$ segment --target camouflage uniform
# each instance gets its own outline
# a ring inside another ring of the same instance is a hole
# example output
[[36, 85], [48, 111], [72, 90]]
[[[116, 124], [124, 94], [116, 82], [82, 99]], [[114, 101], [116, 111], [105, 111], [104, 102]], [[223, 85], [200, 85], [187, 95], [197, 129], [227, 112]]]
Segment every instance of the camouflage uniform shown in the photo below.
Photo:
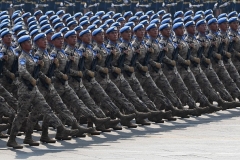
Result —
[[[150, 99], [154, 102], [158, 109], [165, 109], [173, 106], [172, 104], [167, 97], [165, 97], [163, 93], [158, 87], [150, 75], [149, 71], [145, 72], [146, 71], [141, 70], [142, 64], [147, 53], [147, 49], [148, 49], [144, 41], [140, 41], [136, 38], [133, 42], [132, 45], [135, 50], [139, 49], [140, 50], [140, 54], [138, 56], [138, 60], [136, 63], [136, 73], [135, 71], [136, 76], [144, 89], [147, 93]], [[153, 108], [153, 110], [156, 110], [156, 108]], [[137, 54], [139, 53], [134, 53]], [[156, 77], [155, 79], [157, 79]]]
[[[213, 59], [211, 60], [213, 68], [217, 74], [220, 80], [222, 81], [226, 88], [232, 96], [234, 98], [240, 98], [240, 91], [236, 84], [230, 76], [226, 68], [223, 63], [223, 61], [222, 59], [218, 60]], [[216, 56], [216, 54], [220, 54], [222, 53], [218, 53], [218, 49], [220, 44], [221, 44], [221, 37], [223, 40], [225, 36], [219, 34], [213, 33], [212, 34], [211, 30], [208, 36], [211, 41], [216, 43], [216, 47], [214, 47], [213, 52]], [[224, 51], [224, 55], [223, 58], [226, 54]]]
[[[65, 53], [64, 50], [60, 50], [55, 48], [52, 52], [51, 54], [56, 54], [56, 58], [58, 59], [59, 63], [59, 68], [55, 69], [54, 73], [55, 77], [54, 86], [60, 96], [65, 104], [69, 107], [72, 112], [78, 115], [82, 114], [83, 115], [88, 118], [95, 117], [94, 113], [79, 99], [77, 95], [72, 88], [68, 85], [68, 81], [63, 80], [62, 77], [64, 74], [65, 67], [67, 63], [68, 59], [68, 57]], [[71, 69], [70, 70], [70, 75], [72, 75], [77, 76], [75, 71]]]
[[9, 117], [9, 123], [13, 123], [12, 122], [15, 116], [15, 112], [8, 104], [2, 96], [0, 96], [0, 123], [3, 121], [1, 120], [3, 116]]
[[[161, 67], [157, 73], [153, 68], [154, 66], [155, 68], [155, 60], [157, 60], [157, 57], [160, 51], [160, 47], [158, 43], [159, 42], [151, 39], [147, 40], [146, 45], [150, 47], [151, 49], [152, 47], [154, 51], [151, 55], [151, 57], [149, 60], [150, 65], [149, 66], [149, 72], [152, 78], [156, 84], [161, 90], [164, 94], [171, 102], [175, 107], [182, 108], [182, 103], [175, 93], [173, 89], [163, 72], [162, 68]], [[138, 57], [140, 58], [139, 61], [143, 61], [143, 57], [142, 56]], [[148, 91], [151, 92], [151, 91], [152, 90]], [[151, 97], [150, 94], [149, 97]]]
[[[69, 84], [74, 90], [78, 96], [95, 115], [100, 118], [105, 118], [106, 116], [104, 112], [101, 109], [94, 101], [90, 95], [87, 91], [86, 87], [83, 84], [82, 78], [70, 75], [69, 78]], [[71, 69], [77, 71], [78, 71], [78, 65], [80, 57], [78, 50], [74, 49], [76, 48], [72, 48], [69, 46], [67, 46], [66, 50], [65, 48], [65, 53], [69, 55], [74, 56], [74, 61], [72, 62]], [[98, 97], [101, 98], [103, 97]]]
[[232, 38], [236, 37], [237, 39], [237, 41], [234, 41], [233, 44], [231, 53], [232, 55], [232, 61], [239, 73], [240, 73], [240, 36], [239, 32], [234, 31], [230, 29], [229, 34], [231, 38]]
[[[140, 97], [140, 99], [133, 90], [128, 82], [124, 77], [122, 73], [119, 74], [119, 75], [113, 71], [114, 67], [118, 67], [118, 62], [117, 62], [121, 54], [121, 51], [117, 43], [115, 44], [110, 41], [109, 42], [107, 46], [107, 47], [110, 51], [115, 50], [116, 50], [116, 55], [114, 56], [113, 57], [111, 65], [111, 74], [109, 74], [110, 79], [112, 80], [119, 89], [128, 99], [135, 107], [138, 111], [143, 111], [147, 110], [147, 106], [146, 106], [147, 104], [149, 108], [154, 108], [150, 106], [155, 104], [151, 103], [153, 102], [147, 103], [149, 104], [142, 102], [144, 101], [144, 97]], [[148, 97], [147, 98], [148, 100]]]
[[66, 105], [65, 105], [60, 97], [57, 92], [53, 85], [53, 84], [48, 85], [45, 81], [47, 77], [47, 76], [51, 63], [50, 57], [47, 51], [46, 50], [44, 51], [40, 49], [39, 48], [35, 54], [35, 56], [39, 56], [41, 58], [44, 63], [44, 65], [39, 73], [39, 77], [40, 83], [38, 84], [38, 88], [39, 90], [42, 94], [49, 105], [54, 111], [58, 113], [61, 120], [66, 122], [67, 121], [72, 122], [70, 123], [77, 122], [76, 118], [73, 115], [68, 109]]
[[[231, 53], [228, 52], [232, 49], [229, 50], [230, 38], [229, 34], [226, 32], [227, 33], [222, 33], [221, 31], [220, 35], [222, 38], [223, 39], [225, 38], [227, 40], [227, 44], [224, 45], [223, 50], [223, 51], [225, 54], [223, 57], [223, 61], [226, 68], [230, 76], [236, 84], [239, 89], [240, 87], [240, 76], [237, 70], [232, 61], [231, 56], [232, 58]], [[227, 53], [229, 56], [228, 58], [226, 55]], [[239, 98], [238, 96], [237, 98]]]
[[[227, 101], [233, 101], [233, 99], [232, 97], [225, 87], [222, 82], [219, 78], [217, 74], [214, 70], [211, 63], [207, 66], [203, 64], [207, 62], [206, 61], [208, 56], [208, 52], [210, 47], [210, 41], [206, 35], [203, 35], [199, 33], [200, 34], [196, 37], [199, 42], [204, 43], [204, 48], [201, 59], [201, 67], [210, 82], [215, 90], [219, 93], [222, 98]], [[215, 54], [213, 51], [213, 57], [215, 57], [216, 52]]]
[[[173, 88], [176, 94], [180, 99], [182, 101], [183, 105], [187, 105], [186, 104], [191, 108], [196, 108], [196, 104], [194, 100], [190, 94], [187, 87], [186, 86], [183, 81], [183, 80], [177, 70], [177, 68], [176, 66], [172, 66], [172, 53], [173, 53], [175, 48], [174, 47], [172, 41], [164, 37], [163, 36], [160, 42], [160, 43], [162, 46], [166, 46], [168, 48], [168, 52], [166, 54], [163, 59], [164, 67], [162, 67], [165, 74], [169, 82]], [[170, 69], [169, 69], [167, 65], [170, 65], [174, 68]]]
[[31, 73], [33, 73], [34, 68], [36, 65], [32, 56], [33, 55], [27, 54], [29, 53], [22, 52], [22, 53], [19, 58], [19, 66], [18, 64], [19, 70], [19, 75], [22, 82], [19, 86], [18, 92], [19, 102], [19, 106], [18, 113], [13, 122], [11, 133], [11, 135], [12, 135], [16, 136], [22, 124], [25, 119], [25, 116], [29, 113], [28, 109], [32, 106], [32, 110], [29, 116], [27, 122], [27, 131], [28, 133], [32, 133], [34, 125], [37, 123], [38, 119], [36, 115], [40, 113], [44, 113], [44, 120], [48, 121], [49, 123], [50, 124], [56, 128], [63, 125], [62, 124], [61, 122], [53, 112], [47, 103], [42, 95], [39, 91], [37, 86], [34, 86], [32, 90], [29, 90], [27, 85], [23, 82], [23, 80], [28, 81], [30, 82], [33, 78]]
[[98, 63], [96, 67], [96, 75], [95, 77], [98, 82], [106, 92], [114, 101], [117, 106], [122, 109], [124, 109], [131, 113], [133, 113], [135, 112], [135, 108], [133, 105], [124, 95], [110, 79], [108, 73], [106, 74], [102, 72], [102, 69], [107, 66], [105, 66], [106, 57], [110, 54], [109, 51], [104, 44], [100, 45], [98, 44], [92, 49], [98, 54], [100, 54], [101, 58], [102, 59], [98, 59]]
[[12, 108], [16, 111], [18, 110], [18, 100], [10, 93], [1, 85], [3, 84], [0, 84], [0, 96], [2, 96]]
[[174, 42], [181, 46], [181, 50], [180, 48], [179, 51], [177, 59], [178, 64], [177, 67], [178, 71], [182, 78], [185, 84], [188, 88], [190, 92], [190, 93], [196, 102], [200, 102], [201, 107], [202, 106], [206, 106], [210, 104], [210, 103], [207, 98], [203, 93], [200, 88], [194, 76], [194, 75], [190, 69], [190, 68], [186, 63], [187, 56], [189, 47], [187, 43], [183, 40], [183, 37], [176, 37], [174, 40]]
[[[104, 90], [101, 86], [96, 80], [95, 77], [87, 78], [88, 77], [88, 73], [91, 69], [91, 65], [93, 61], [94, 57], [93, 53], [93, 49], [91, 45], [87, 45], [82, 43], [79, 49], [81, 52], [83, 54], [83, 53], [87, 55], [87, 59], [85, 56], [84, 63], [85, 70], [83, 73], [84, 77], [83, 78], [83, 83], [87, 90], [94, 99], [96, 103], [101, 105], [102, 109], [104, 110], [104, 109], [108, 111], [112, 114], [116, 114], [120, 112], [119, 108], [115, 105], [111, 99]], [[80, 57], [83, 58], [83, 55]]]
[[219, 102], [219, 101], [221, 98], [212, 85], [209, 81], [206, 75], [203, 71], [200, 64], [198, 64], [195, 60], [195, 58], [199, 58], [197, 57], [197, 53], [200, 47], [200, 45], [195, 36], [189, 35], [188, 34], [185, 38], [185, 41], [189, 44], [187, 45], [194, 44], [194, 45], [193, 49], [191, 46], [191, 54], [190, 58], [191, 62], [192, 62], [190, 66], [191, 70], [195, 77], [204, 94], [206, 95], [210, 102], [215, 101]]

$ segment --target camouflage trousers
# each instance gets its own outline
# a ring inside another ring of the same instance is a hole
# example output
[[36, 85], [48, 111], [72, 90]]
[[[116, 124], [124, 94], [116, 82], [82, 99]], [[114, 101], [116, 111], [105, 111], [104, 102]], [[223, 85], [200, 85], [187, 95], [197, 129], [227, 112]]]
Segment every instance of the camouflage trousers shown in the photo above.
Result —
[[169, 82], [166, 77], [162, 71], [161, 69], [157, 74], [155, 71], [150, 71], [150, 74], [153, 80], [157, 86], [171, 102], [174, 106], [179, 108], [180, 110], [183, 106], [182, 103], [178, 97], [177, 96]]
[[225, 87], [229, 92], [233, 98], [239, 98], [240, 100], [240, 91], [233, 79], [231, 78], [227, 70], [224, 65], [222, 60], [220, 60], [218, 64], [214, 63], [213, 66], [213, 67], [219, 78], [223, 83], [225, 86]]
[[27, 132], [32, 133], [35, 125], [38, 121], [38, 116], [35, 115], [41, 115], [40, 114], [44, 115], [43, 121], [47, 122], [56, 128], [62, 125], [62, 124], [59, 118], [55, 115], [50, 107], [45, 100], [43, 96], [35, 85], [32, 91], [29, 91], [27, 87], [22, 83], [19, 87], [18, 93], [19, 101], [19, 107], [18, 112], [13, 122], [12, 126], [11, 135], [17, 135], [20, 128], [21, 128], [22, 124], [25, 120], [26, 114], [27, 116], [29, 112], [28, 108], [32, 107], [31, 113], [29, 115], [26, 126], [27, 130]]
[[83, 84], [81, 79], [81, 82], [77, 82], [76, 80], [71, 79], [70, 81], [69, 79], [69, 84], [71, 88], [73, 88], [77, 95], [90, 110], [99, 118], [105, 118], [106, 116], [104, 112], [102, 110], [94, 101]]
[[220, 96], [209, 81], [206, 75], [203, 71], [200, 66], [196, 67], [191, 67], [191, 70], [195, 77], [204, 94], [206, 95], [210, 102], [217, 101], [217, 102], [219, 101], [221, 97]]
[[196, 108], [196, 104], [194, 100], [190, 94], [188, 89], [184, 83], [179, 73], [178, 72], [176, 67], [175, 66], [173, 70], [171, 70], [166, 67], [163, 70], [163, 72], [167, 78], [170, 84], [174, 90], [176, 94], [179, 98], [183, 104], [183, 105], [187, 105], [186, 104], [192, 109], [192, 108]]
[[205, 66], [201, 65], [201, 67], [206, 75], [208, 79], [212, 85], [214, 89], [218, 92], [223, 100], [229, 101], [233, 101], [233, 98], [232, 97], [225, 87], [222, 82], [219, 78], [217, 74], [211, 66], [211, 63], [210, 65], [207, 69]]
[[112, 81], [125, 96], [134, 106], [137, 111], [139, 111], [144, 112], [148, 110], [148, 108], [146, 104], [141, 100], [133, 90], [128, 82], [124, 77], [123, 74], [121, 74], [116, 78], [111, 75], [110, 74], [110, 78]]
[[178, 66], [178, 71], [181, 76], [191, 95], [195, 101], [195, 102], [199, 102], [201, 104], [199, 105], [206, 106], [210, 104], [210, 103], [207, 98], [203, 93], [193, 74], [189, 67], [188, 68], [187, 70], [181, 66]]
[[16, 111], [18, 110], [18, 100], [9, 92], [1, 85], [3, 84], [0, 84], [0, 96], [2, 96], [11, 107]]
[[69, 110], [73, 112], [74, 114], [78, 115], [82, 115], [86, 117], [87, 118], [93, 117], [96, 115], [82, 102], [83, 101], [79, 99], [77, 95], [72, 88], [68, 85], [68, 81], [67, 80], [63, 86], [61, 82], [58, 82], [54, 83], [54, 86], [57, 91], [59, 95], [62, 99], [64, 103], [68, 106]]
[[153, 101], [157, 108], [150, 108], [151, 110], [155, 110], [157, 109], [162, 110], [167, 108], [171, 106], [172, 106], [172, 104], [167, 97], [165, 97], [162, 91], [158, 87], [155, 83], [151, 76], [150, 76], [149, 72], [146, 72], [146, 75], [142, 75], [141, 73], [137, 72], [135, 74], [141, 85], [146, 92], [150, 99]]
[[0, 124], [2, 121], [2, 117], [4, 116], [9, 117], [9, 123], [13, 123], [12, 122], [15, 116], [15, 112], [13, 108], [10, 107], [3, 97], [0, 96]]
[[224, 61], [224, 64], [230, 76], [236, 84], [239, 89], [240, 87], [240, 76], [236, 68], [232, 62], [230, 58], [228, 61], [228, 62], [225, 63]]
[[89, 93], [93, 98], [96, 103], [100, 106], [101, 106], [102, 110], [106, 110], [106, 111], [110, 112], [110, 114], [114, 115], [120, 111], [119, 109], [107, 94], [101, 86], [95, 79], [96, 78], [92, 78], [91, 81], [89, 81], [85, 79], [84, 78], [83, 83]]
[[[72, 123], [72, 124], [77, 122], [77, 121], [73, 114], [67, 107], [63, 102], [61, 98], [58, 94], [56, 90], [51, 83], [51, 85], [49, 85], [49, 89], [42, 87], [44, 86], [40, 83], [38, 86], [39, 90], [42, 94], [44, 97], [46, 101], [52, 109], [53, 110], [57, 113], [58, 117], [60, 118], [62, 122], [66, 122], [67, 121]], [[43, 124], [45, 124], [44, 121]]]
[[6, 77], [3, 77], [1, 80], [1, 84], [3, 85], [6, 90], [14, 96], [14, 98], [18, 99], [18, 93], [17, 95], [18, 90], [18, 86], [19, 84], [18, 83], [20, 82], [15, 81], [10, 84], [7, 80]]
[[108, 76], [107, 74], [105, 78], [101, 78], [99, 77], [97, 78], [98, 82], [101, 86], [106, 92], [108, 95], [114, 102], [118, 107], [120, 109], [124, 109], [126, 112], [131, 113], [135, 113], [135, 109], [136, 110], [134, 106], [124, 95], [117, 87], [109, 78], [109, 74]]

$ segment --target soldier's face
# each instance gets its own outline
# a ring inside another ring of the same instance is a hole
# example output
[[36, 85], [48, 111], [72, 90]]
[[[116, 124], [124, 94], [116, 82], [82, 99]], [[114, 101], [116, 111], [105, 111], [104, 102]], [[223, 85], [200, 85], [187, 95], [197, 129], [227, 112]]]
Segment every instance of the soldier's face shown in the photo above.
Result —
[[201, 33], [205, 33], [207, 31], [207, 27], [206, 24], [202, 24], [198, 26], [198, 31]]
[[124, 31], [121, 35], [124, 40], [130, 40], [131, 39], [132, 31], [130, 30], [126, 31]]
[[110, 32], [108, 35], [108, 38], [112, 41], [117, 41], [118, 39], [118, 32], [116, 31], [112, 31], [114, 32]]
[[94, 38], [96, 42], [103, 43], [104, 41], [104, 33], [100, 33], [98, 34], [94, 37]]
[[32, 42], [30, 40], [23, 42], [21, 45], [22, 49], [28, 52], [32, 49]]
[[239, 26], [239, 23], [240, 22], [236, 21], [229, 24], [229, 25], [232, 30], [236, 31], [237, 30]]
[[85, 34], [82, 36], [82, 41], [85, 43], [89, 44], [91, 41], [91, 34], [89, 33]]
[[44, 38], [40, 38], [40, 39], [36, 41], [37, 46], [42, 49], [46, 49], [47, 45], [47, 40], [45, 36]]
[[121, 27], [123, 27], [124, 26], [126, 22], [125, 21], [121, 21], [123, 22], [119, 22], [121, 23]]
[[225, 22], [221, 24], [220, 23], [219, 27], [221, 30], [226, 31], [228, 28], [228, 22]]
[[10, 34], [6, 34], [8, 35], [5, 35], [2, 39], [5, 44], [10, 44], [12, 40], [12, 35]]
[[153, 28], [149, 30], [148, 33], [151, 37], [157, 37], [158, 35], [158, 29], [157, 28]]
[[218, 24], [216, 23], [211, 23], [213, 24], [209, 25], [209, 29], [213, 31], [217, 31], [218, 29]]
[[53, 42], [54, 46], [57, 48], [62, 48], [64, 42], [63, 37], [60, 37], [56, 38]]
[[162, 36], [166, 37], [170, 37], [171, 35], [171, 28], [169, 27], [164, 29], [161, 31]]
[[53, 36], [54, 32], [50, 32], [52, 33], [48, 33], [47, 36], [47, 41], [51, 41], [51, 37]]
[[174, 30], [174, 31], [177, 36], [183, 36], [184, 34], [184, 27], [180, 27]]
[[136, 37], [141, 38], [143, 38], [145, 34], [145, 29], [143, 28], [139, 29], [135, 32]]
[[74, 46], [77, 42], [77, 36], [76, 35], [72, 35], [70, 36], [66, 39], [68, 44]]
[[194, 35], [196, 31], [196, 29], [195, 25], [192, 25], [186, 28], [186, 29], [188, 33]]

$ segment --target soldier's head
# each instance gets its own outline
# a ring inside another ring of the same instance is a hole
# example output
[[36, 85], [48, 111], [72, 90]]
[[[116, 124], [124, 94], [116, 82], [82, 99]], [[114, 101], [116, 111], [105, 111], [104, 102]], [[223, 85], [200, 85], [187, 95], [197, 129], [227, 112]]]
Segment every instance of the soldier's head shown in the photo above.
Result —
[[51, 42], [51, 37], [53, 36], [54, 32], [55, 31], [51, 28], [49, 29], [45, 32], [47, 41], [50, 42]]
[[131, 40], [132, 32], [131, 27], [129, 26], [125, 26], [121, 28], [120, 31], [121, 37], [124, 39], [122, 40], [130, 41]]
[[58, 32], [54, 34], [51, 38], [52, 43], [56, 48], [61, 49], [62, 48], [64, 43], [63, 34], [60, 32]]
[[40, 10], [39, 10], [35, 12], [34, 15], [36, 18], [38, 22], [39, 20], [39, 19], [43, 14], [44, 13]]
[[31, 13], [29, 12], [25, 13], [22, 15], [22, 17], [23, 19], [25, 24], [27, 24], [27, 21], [28, 19], [31, 15]]
[[148, 25], [146, 29], [146, 30], [150, 37], [154, 38], [158, 38], [157, 37], [159, 33], [158, 29], [156, 24], [153, 23], [153, 24]]
[[19, 43], [23, 51], [27, 52], [28, 53], [31, 51], [32, 47], [31, 37], [28, 35], [23, 35], [25, 36], [21, 36], [18, 40], [18, 44]]
[[46, 34], [44, 33], [40, 33], [36, 35], [33, 40], [37, 46], [41, 49], [45, 50], [47, 46], [47, 41]]
[[162, 24], [159, 28], [160, 31], [163, 37], [165, 37], [169, 38], [171, 35], [171, 28], [170, 24], [166, 23], [167, 24]]
[[203, 33], [201, 34], [205, 34], [207, 30], [206, 21], [205, 20], [201, 20], [197, 22], [196, 25], [198, 32]]
[[218, 23], [216, 22], [218, 22], [216, 18], [213, 18], [209, 20], [208, 23], [208, 28], [212, 31], [217, 31], [218, 29]]
[[228, 20], [225, 16], [224, 18], [220, 18], [218, 21], [218, 25], [221, 31], [222, 30], [223, 31], [227, 31], [228, 29]]
[[1, 33], [1, 37], [4, 44], [10, 46], [12, 41], [12, 34], [10, 30], [8, 29], [6, 30]]
[[75, 46], [77, 42], [77, 32], [74, 30], [70, 30], [72, 31], [68, 31], [64, 36], [65, 39], [68, 45], [73, 46]]
[[194, 21], [190, 21], [185, 24], [185, 28], [188, 34], [193, 35], [195, 35], [196, 31], [195, 21], [194, 23]]
[[80, 35], [79, 37], [80, 32], [84, 29], [80, 26], [75, 27], [74, 29], [77, 33], [77, 38], [80, 39]]
[[229, 19], [229, 25], [232, 30], [237, 31], [239, 26], [239, 22], [237, 17], [233, 17]]
[[114, 27], [111, 27], [108, 29], [106, 31], [107, 36], [110, 41], [115, 42], [118, 40], [118, 31], [117, 27], [113, 26]]
[[83, 43], [90, 44], [92, 39], [91, 35], [91, 31], [88, 29], [81, 31], [79, 35], [80, 36]]
[[93, 39], [94, 40], [98, 43], [100, 44], [103, 43], [105, 38], [104, 37], [104, 30], [101, 28], [97, 28], [99, 29], [95, 29], [92, 33]]
[[145, 28], [143, 24], [140, 24], [136, 25], [133, 29], [134, 33], [138, 39], [143, 39], [145, 35]]
[[179, 23], [175, 23], [173, 26], [173, 31], [174, 31], [176, 36], [183, 36], [184, 34], [184, 26], [183, 22], [177, 22]]

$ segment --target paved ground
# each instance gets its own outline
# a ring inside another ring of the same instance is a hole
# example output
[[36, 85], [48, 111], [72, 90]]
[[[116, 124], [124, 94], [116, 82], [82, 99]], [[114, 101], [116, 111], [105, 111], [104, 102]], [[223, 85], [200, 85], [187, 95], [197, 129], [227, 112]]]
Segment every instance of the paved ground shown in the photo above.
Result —
[[[186, 159], [207, 159], [230, 160], [234, 159], [239, 160], [240, 154], [240, 116], [239, 118], [240, 108], [226, 111], [221, 111], [217, 113], [186, 119], [179, 119], [174, 122], [166, 122], [163, 124], [153, 124], [150, 126], [140, 126], [135, 129], [124, 129], [121, 131], [114, 131], [110, 133], [104, 133], [99, 136], [88, 136], [82, 139], [78, 138], [70, 141], [59, 141], [54, 144], [42, 144], [38, 147], [33, 147], [25, 146], [23, 150], [13, 150], [6, 147], [6, 140], [0, 140], [0, 150], [1, 160], [12, 159], [39, 159], [43, 160], [54, 159], [79, 159], [83, 160], [98, 159], [152, 159], [150, 160], [157, 159], [177, 160]], [[39, 141], [39, 133], [34, 133], [34, 139]], [[23, 135], [17, 139], [22, 144]], [[53, 137], [55, 132], [51, 130], [51, 136]]]

